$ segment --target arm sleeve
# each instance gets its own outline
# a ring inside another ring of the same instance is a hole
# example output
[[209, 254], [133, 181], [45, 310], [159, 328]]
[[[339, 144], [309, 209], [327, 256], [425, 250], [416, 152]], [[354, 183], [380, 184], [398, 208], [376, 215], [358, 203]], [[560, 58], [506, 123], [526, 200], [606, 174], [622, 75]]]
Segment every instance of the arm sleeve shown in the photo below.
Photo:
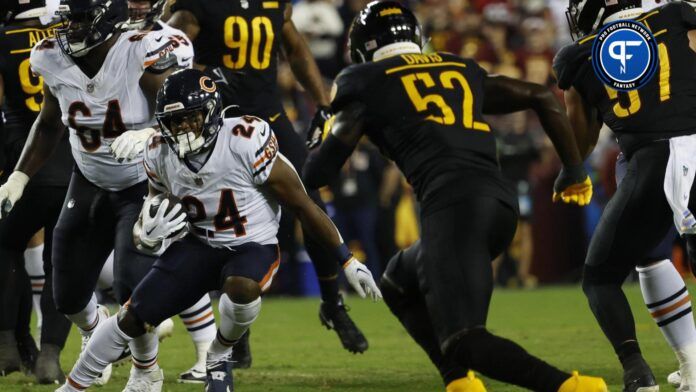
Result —
[[[243, 165], [246, 169], [253, 183], [260, 185], [266, 182], [271, 172], [272, 168], [278, 157], [278, 142], [269, 124], [262, 120], [254, 118], [247, 130], [253, 127], [253, 131], [248, 138], [243, 136], [242, 132], [235, 133], [233, 137], [236, 141], [235, 145], [236, 153], [240, 156]], [[246, 126], [243, 121], [238, 126]]]
[[143, 163], [145, 171], [147, 175], [148, 181], [151, 186], [161, 192], [166, 192], [167, 190], [161, 176], [161, 171], [158, 164], [159, 158], [158, 160], [160, 150], [163, 146], [164, 142], [162, 136], [158, 134], [154, 134], [146, 142], [146, 148], [144, 151], [144, 156]]

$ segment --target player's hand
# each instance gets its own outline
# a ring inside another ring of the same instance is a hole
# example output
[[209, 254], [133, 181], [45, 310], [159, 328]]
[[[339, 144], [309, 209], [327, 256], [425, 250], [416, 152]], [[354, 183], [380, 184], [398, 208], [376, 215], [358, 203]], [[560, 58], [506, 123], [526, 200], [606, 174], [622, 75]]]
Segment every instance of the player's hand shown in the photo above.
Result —
[[554, 184], [553, 202], [561, 201], [568, 204], [576, 204], [580, 206], [584, 206], [589, 204], [591, 200], [593, 191], [592, 182], [581, 164], [574, 166], [564, 166], [558, 176]]
[[150, 201], [145, 202], [143, 208], [142, 230], [140, 234], [141, 243], [150, 248], [157, 248], [165, 238], [182, 229], [187, 224], [186, 219], [186, 214], [177, 215], [181, 209], [181, 204], [176, 204], [167, 214], [167, 209], [169, 204], [169, 200], [165, 198], [160, 204], [154, 217], [150, 215]]
[[362, 298], [369, 296], [374, 300], [382, 299], [382, 295], [369, 269], [355, 258], [351, 257], [344, 265], [343, 267], [346, 278], [351, 285]]
[[306, 147], [311, 150], [316, 147], [321, 143], [326, 126], [330, 126], [330, 122], [328, 122], [332, 115], [331, 108], [326, 106], [319, 106], [313, 118], [307, 133]]
[[14, 171], [8, 178], [5, 184], [0, 187], [0, 219], [5, 218], [22, 195], [25, 188], [30, 178], [25, 173], [18, 171]]
[[150, 136], [157, 131], [153, 128], [147, 128], [139, 130], [134, 130], [126, 131], [115, 139], [110, 146], [111, 152], [120, 164], [122, 161], [130, 161], [134, 159], [144, 150], [146, 142]]

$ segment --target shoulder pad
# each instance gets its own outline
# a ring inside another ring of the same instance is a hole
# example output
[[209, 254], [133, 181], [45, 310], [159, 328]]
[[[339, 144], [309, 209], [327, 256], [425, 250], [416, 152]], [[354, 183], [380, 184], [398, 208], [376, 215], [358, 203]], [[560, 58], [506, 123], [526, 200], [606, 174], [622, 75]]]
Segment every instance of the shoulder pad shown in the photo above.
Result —
[[337, 112], [350, 103], [356, 100], [359, 100], [362, 95], [364, 88], [368, 85], [370, 76], [369, 67], [372, 63], [351, 65], [345, 68], [336, 76], [331, 93], [331, 106], [333, 113]]
[[30, 62], [33, 73], [34, 72], [45, 77], [47, 73], [53, 70], [63, 68], [57, 63], [62, 53], [55, 39], [53, 38], [45, 38], [35, 45], [30, 52]]
[[563, 90], [569, 89], [575, 81], [577, 73], [584, 62], [588, 61], [591, 54], [591, 45], [586, 41], [581, 40], [576, 43], [570, 44], [562, 48], [555, 56], [553, 62], [553, 69], [556, 75], [558, 82], [558, 86]]

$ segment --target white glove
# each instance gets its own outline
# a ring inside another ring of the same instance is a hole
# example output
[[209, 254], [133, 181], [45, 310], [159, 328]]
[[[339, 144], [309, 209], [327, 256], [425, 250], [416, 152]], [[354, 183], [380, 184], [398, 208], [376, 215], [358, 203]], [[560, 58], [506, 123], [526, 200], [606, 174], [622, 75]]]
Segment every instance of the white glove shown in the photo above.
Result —
[[14, 171], [8, 178], [5, 184], [0, 187], [0, 219], [1, 219], [7, 216], [15, 204], [20, 198], [30, 178], [25, 173], [18, 171]]
[[116, 138], [112, 143], [110, 147], [112, 153], [119, 163], [125, 160], [128, 161], [135, 159], [145, 148], [145, 144], [149, 137], [157, 131], [153, 128], [147, 128], [140, 130], [130, 130], [125, 132]]
[[351, 285], [362, 298], [365, 298], [367, 294], [374, 300], [382, 299], [382, 295], [369, 269], [355, 258], [351, 257], [349, 261], [345, 263], [343, 267], [346, 278]]
[[147, 200], [144, 204], [143, 209], [142, 229], [140, 233], [140, 240], [142, 244], [152, 249], [159, 248], [164, 240], [171, 234], [180, 230], [187, 224], [186, 219], [186, 214], [181, 214], [177, 217], [181, 209], [181, 204], [175, 205], [169, 213], [165, 214], [169, 203], [169, 199], [164, 199], [161, 203], [154, 217], [150, 217], [149, 211], [151, 203]]

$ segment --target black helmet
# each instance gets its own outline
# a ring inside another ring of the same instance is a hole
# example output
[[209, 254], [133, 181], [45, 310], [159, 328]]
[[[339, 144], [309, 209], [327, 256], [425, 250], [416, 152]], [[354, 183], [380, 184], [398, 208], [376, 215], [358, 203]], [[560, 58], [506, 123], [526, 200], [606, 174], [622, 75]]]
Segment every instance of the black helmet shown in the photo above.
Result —
[[85, 55], [93, 48], [104, 42], [112, 36], [116, 26], [126, 18], [126, 5], [125, 0], [61, 0], [56, 14], [63, 20], [64, 26], [56, 30], [56, 37], [61, 49], [64, 53], [74, 57], [80, 57]]
[[355, 63], [360, 63], [372, 61], [374, 52], [387, 45], [400, 42], [413, 42], [420, 48], [422, 44], [421, 28], [414, 14], [406, 7], [395, 1], [372, 1], [354, 18], [349, 34], [349, 47], [351, 59]]
[[[162, 135], [169, 146], [181, 159], [189, 154], [196, 153], [212, 145], [222, 124], [221, 111], [222, 107], [220, 94], [214, 81], [198, 69], [185, 69], [173, 73], [167, 77], [157, 95], [155, 116], [161, 128]], [[185, 132], [176, 129], [177, 120], [184, 118], [190, 118], [198, 113], [202, 114], [199, 128]]]
[[0, 21], [10, 22], [17, 19], [30, 19], [39, 17], [45, 15], [46, 11], [46, 4], [45, 0], [3, 0], [4, 3], [0, 9]]
[[641, 0], [570, 0], [566, 15], [572, 39], [577, 39], [589, 34], [596, 28], [600, 26], [606, 18], [618, 12], [641, 7]]
[[[167, 0], [128, 0], [128, 19], [119, 27], [126, 30], [142, 30], [151, 27], [161, 18], [164, 11]], [[149, 8], [142, 8], [136, 5], [139, 3], [149, 3]]]

